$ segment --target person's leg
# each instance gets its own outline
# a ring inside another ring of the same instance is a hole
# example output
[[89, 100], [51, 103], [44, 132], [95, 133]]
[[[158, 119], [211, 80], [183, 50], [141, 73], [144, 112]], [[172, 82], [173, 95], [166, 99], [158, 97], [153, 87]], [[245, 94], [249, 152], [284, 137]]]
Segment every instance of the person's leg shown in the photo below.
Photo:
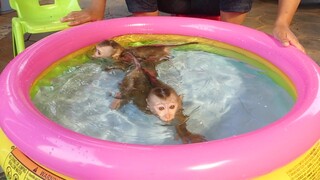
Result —
[[240, 24], [244, 21], [247, 14], [251, 9], [253, 0], [236, 0], [238, 1], [230, 0], [220, 0], [220, 12], [221, 20], [227, 22], [238, 24]]
[[132, 13], [134, 17], [135, 16], [158, 16], [159, 15], [159, 11], [157, 10], [158, 11], [150, 12], [134, 12]]
[[245, 18], [247, 14], [247, 13], [234, 12], [230, 12], [220, 11], [220, 17], [221, 21], [229, 22], [231, 23], [238, 24], [242, 24], [245, 19]]
[[133, 16], [158, 16], [159, 14], [158, 8], [157, 5], [157, 0], [126, 0], [126, 2], [129, 12], [131, 12]]

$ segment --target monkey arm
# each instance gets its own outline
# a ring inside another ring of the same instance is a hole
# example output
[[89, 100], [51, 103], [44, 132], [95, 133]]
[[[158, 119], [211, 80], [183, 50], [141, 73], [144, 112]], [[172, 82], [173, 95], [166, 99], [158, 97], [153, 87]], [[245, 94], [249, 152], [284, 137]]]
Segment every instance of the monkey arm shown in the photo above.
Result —
[[186, 126], [187, 126], [186, 122], [187, 120], [187, 116], [183, 115], [182, 112], [177, 116], [176, 116], [180, 123], [181, 124], [176, 125], [176, 130], [178, 135], [181, 139], [184, 144], [191, 143], [195, 143], [204, 142], [206, 141], [205, 137], [199, 134], [195, 134], [189, 131]]
[[205, 137], [199, 134], [195, 134], [190, 132], [186, 127], [186, 123], [182, 123], [184, 124], [176, 125], [176, 128], [179, 138], [181, 138], [181, 139], [184, 144], [193, 143], [205, 142], [206, 141]]
[[124, 63], [113, 63], [115, 64], [105, 66], [105, 71], [109, 71], [115, 69], [119, 69], [123, 71], [126, 71], [128, 68], [130, 66]]

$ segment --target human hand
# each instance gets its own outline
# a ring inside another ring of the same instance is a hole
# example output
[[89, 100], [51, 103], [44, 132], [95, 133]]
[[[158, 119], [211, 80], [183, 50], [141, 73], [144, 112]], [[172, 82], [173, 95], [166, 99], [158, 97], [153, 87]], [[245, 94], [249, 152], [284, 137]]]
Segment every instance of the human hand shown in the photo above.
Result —
[[278, 25], [278, 26], [276, 25], [273, 30], [273, 36], [280, 41], [283, 45], [283, 46], [287, 46], [292, 45], [296, 47], [298, 49], [304, 53], [306, 53], [304, 48], [299, 42], [297, 38], [294, 34], [290, 29], [288, 26]]
[[103, 19], [103, 17], [104, 15], [100, 13], [86, 9], [79, 11], [75, 11], [70, 13], [66, 16], [61, 19], [61, 22], [69, 22], [68, 25], [70, 26], [74, 26], [82, 24], [89, 22], [95, 21]]

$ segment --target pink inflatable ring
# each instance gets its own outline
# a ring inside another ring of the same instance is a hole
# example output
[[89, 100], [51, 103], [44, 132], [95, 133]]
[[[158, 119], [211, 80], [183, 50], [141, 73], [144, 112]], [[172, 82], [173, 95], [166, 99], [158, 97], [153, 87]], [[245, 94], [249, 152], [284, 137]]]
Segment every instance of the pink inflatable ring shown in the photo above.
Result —
[[[289, 163], [301, 155], [318, 142], [320, 135], [320, 110], [319, 67], [308, 57], [293, 47], [286, 48], [267, 34], [241, 26], [203, 19], [175, 17], [141, 17], [139, 18], [120, 18], [90, 23], [56, 33], [36, 43], [12, 60], [2, 73], [0, 84], [1, 89], [0, 96], [0, 118], [1, 128], [5, 135], [26, 155], [31, 159], [57, 172], [76, 179], [221, 179], [249, 179], [263, 175]], [[274, 123], [258, 130], [234, 137], [202, 143], [182, 145], [158, 145], [154, 146], [125, 144], [105, 141], [82, 135], [64, 128], [53, 122], [40, 113], [31, 102], [29, 93], [31, 85], [39, 75], [54, 62], [71, 53], [82, 48], [106, 39], [125, 34], [173, 34], [202, 37], [219, 41], [248, 50], [268, 60], [286, 74], [293, 83], [298, 94], [295, 105], [290, 112]]]

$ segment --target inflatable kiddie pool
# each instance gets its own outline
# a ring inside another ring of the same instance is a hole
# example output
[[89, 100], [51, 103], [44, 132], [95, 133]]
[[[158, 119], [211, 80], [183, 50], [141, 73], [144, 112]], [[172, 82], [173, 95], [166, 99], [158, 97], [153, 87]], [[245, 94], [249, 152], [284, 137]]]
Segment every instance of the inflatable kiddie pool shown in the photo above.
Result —
[[[33, 179], [41, 178], [62, 179], [66, 178], [79, 179], [233, 179], [267, 178], [274, 177], [288, 179], [300, 176], [307, 176], [311, 178], [319, 178], [319, 149], [320, 127], [319, 68], [312, 60], [292, 47], [284, 48], [275, 40], [268, 35], [245, 27], [219, 22], [201, 19], [172, 17], [142, 17], [140, 18], [122, 18], [91, 23], [69, 29], [47, 37], [28, 48], [9, 63], [1, 75], [0, 88], [0, 122], [1, 126], [0, 137], [0, 159], [1, 165], [8, 177], [27, 177]], [[199, 37], [211, 39], [239, 47], [268, 60], [266, 63], [279, 69], [283, 73], [285, 78], [292, 83], [297, 95], [294, 107], [283, 117], [272, 124], [254, 131], [233, 137], [202, 143], [182, 145], [137, 145], [105, 141], [79, 134], [62, 127], [48, 119], [37, 110], [30, 100], [30, 88], [37, 77], [47, 68], [61, 58], [79, 49], [106, 39], [125, 34], [174, 34]]]

